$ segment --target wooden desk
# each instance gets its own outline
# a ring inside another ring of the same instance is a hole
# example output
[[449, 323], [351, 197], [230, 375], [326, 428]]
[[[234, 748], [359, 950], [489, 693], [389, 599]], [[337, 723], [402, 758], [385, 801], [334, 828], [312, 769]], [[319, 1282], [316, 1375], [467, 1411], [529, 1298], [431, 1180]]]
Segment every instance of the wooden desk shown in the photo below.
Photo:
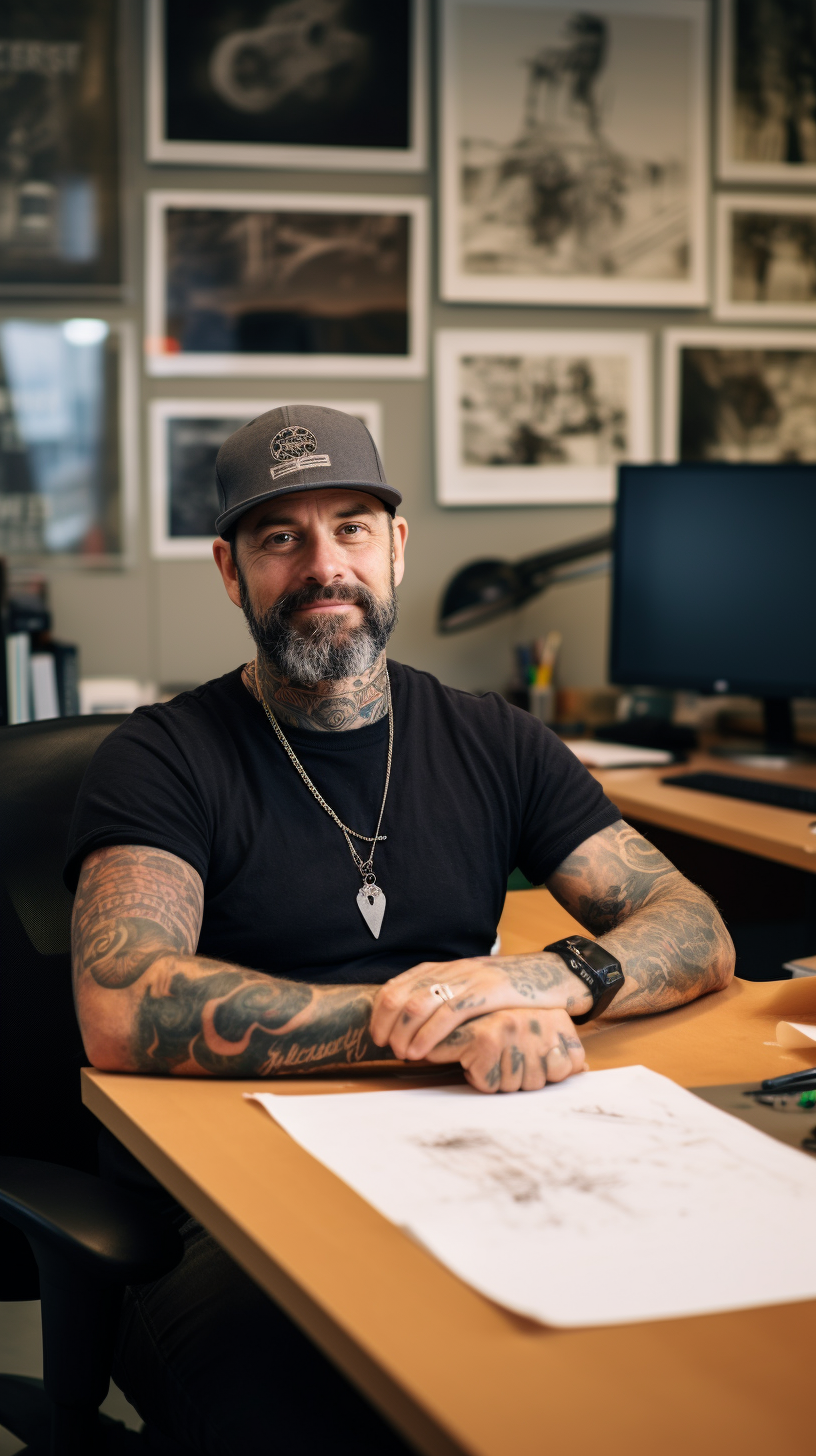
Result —
[[[85, 1071], [82, 1092], [87, 1105], [212, 1233], [371, 1399], [429, 1456], [501, 1456], [558, 1451], [580, 1456], [752, 1456], [813, 1448], [812, 1346], [816, 1339], [816, 1302], [610, 1329], [554, 1331], [512, 1315], [473, 1292], [306, 1153], [242, 1094], [258, 1083], [150, 1079]], [[690, 1086], [758, 1078], [811, 1063], [802, 1053], [782, 1053], [773, 1040], [777, 1018], [816, 1015], [816, 981], [752, 984], [737, 981], [725, 992], [663, 1016], [602, 1030], [586, 1028], [585, 1042], [593, 1069], [641, 1062]], [[543, 889], [509, 894], [501, 929], [506, 949], [529, 950], [576, 927]], [[393, 1070], [388, 1076], [331, 1081], [332, 1088], [352, 1094], [416, 1081]], [[275, 1091], [301, 1095], [327, 1090], [327, 1081], [275, 1081]], [[811, 1227], [780, 1230], [780, 1237], [812, 1237]]]
[[635, 819], [816, 873], [816, 834], [810, 828], [816, 816], [682, 788], [674, 788], [662, 781], [666, 776], [704, 769], [746, 777], [792, 783], [816, 788], [816, 767], [797, 765], [778, 771], [748, 769], [702, 753], [693, 755], [686, 765], [655, 769], [619, 769], [593, 772], [625, 819]]

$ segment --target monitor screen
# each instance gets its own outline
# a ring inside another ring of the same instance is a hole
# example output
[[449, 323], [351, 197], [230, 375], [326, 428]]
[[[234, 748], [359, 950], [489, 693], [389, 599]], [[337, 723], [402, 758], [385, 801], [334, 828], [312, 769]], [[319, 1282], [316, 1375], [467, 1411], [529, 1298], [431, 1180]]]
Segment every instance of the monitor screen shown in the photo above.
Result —
[[816, 466], [792, 464], [756, 465], [679, 465], [622, 466], [620, 470], [614, 556], [610, 678], [619, 685], [650, 685], [707, 692], [743, 693], [764, 697], [816, 696]]

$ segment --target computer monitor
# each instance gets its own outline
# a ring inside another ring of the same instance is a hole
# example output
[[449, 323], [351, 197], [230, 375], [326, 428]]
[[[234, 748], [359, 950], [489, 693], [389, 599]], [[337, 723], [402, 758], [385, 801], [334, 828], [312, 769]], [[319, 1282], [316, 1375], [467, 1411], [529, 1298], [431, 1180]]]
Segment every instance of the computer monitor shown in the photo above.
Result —
[[620, 468], [614, 547], [610, 680], [621, 685], [642, 685], [759, 697], [764, 701], [766, 746], [773, 751], [793, 747], [792, 697], [816, 697], [816, 466], [796, 464], [627, 465]]

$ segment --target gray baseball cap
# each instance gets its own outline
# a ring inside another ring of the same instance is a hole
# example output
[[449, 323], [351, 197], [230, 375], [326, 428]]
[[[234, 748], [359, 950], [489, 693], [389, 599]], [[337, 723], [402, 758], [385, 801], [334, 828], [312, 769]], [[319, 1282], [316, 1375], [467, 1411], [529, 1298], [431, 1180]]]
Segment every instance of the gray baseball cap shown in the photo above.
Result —
[[335, 487], [365, 491], [381, 499], [392, 515], [403, 499], [401, 493], [386, 482], [380, 457], [369, 431], [359, 418], [338, 410], [312, 404], [291, 404], [268, 411], [232, 434], [221, 447], [216, 458], [216, 479], [222, 510], [215, 522], [215, 530], [222, 536], [229, 532], [245, 512], [262, 502], [298, 492]]

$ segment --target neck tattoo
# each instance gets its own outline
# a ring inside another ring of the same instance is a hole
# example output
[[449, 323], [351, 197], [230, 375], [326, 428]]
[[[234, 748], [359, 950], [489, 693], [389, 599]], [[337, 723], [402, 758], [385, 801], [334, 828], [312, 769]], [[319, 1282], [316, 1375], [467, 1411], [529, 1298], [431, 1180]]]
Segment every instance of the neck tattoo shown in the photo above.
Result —
[[323, 682], [312, 688], [294, 684], [266, 664], [256, 660], [246, 665], [243, 672], [243, 683], [259, 702], [266, 701], [280, 722], [290, 727], [318, 731], [344, 731], [376, 723], [388, 713], [388, 689], [385, 653], [384, 651], [368, 671], [357, 678], [335, 683]]

